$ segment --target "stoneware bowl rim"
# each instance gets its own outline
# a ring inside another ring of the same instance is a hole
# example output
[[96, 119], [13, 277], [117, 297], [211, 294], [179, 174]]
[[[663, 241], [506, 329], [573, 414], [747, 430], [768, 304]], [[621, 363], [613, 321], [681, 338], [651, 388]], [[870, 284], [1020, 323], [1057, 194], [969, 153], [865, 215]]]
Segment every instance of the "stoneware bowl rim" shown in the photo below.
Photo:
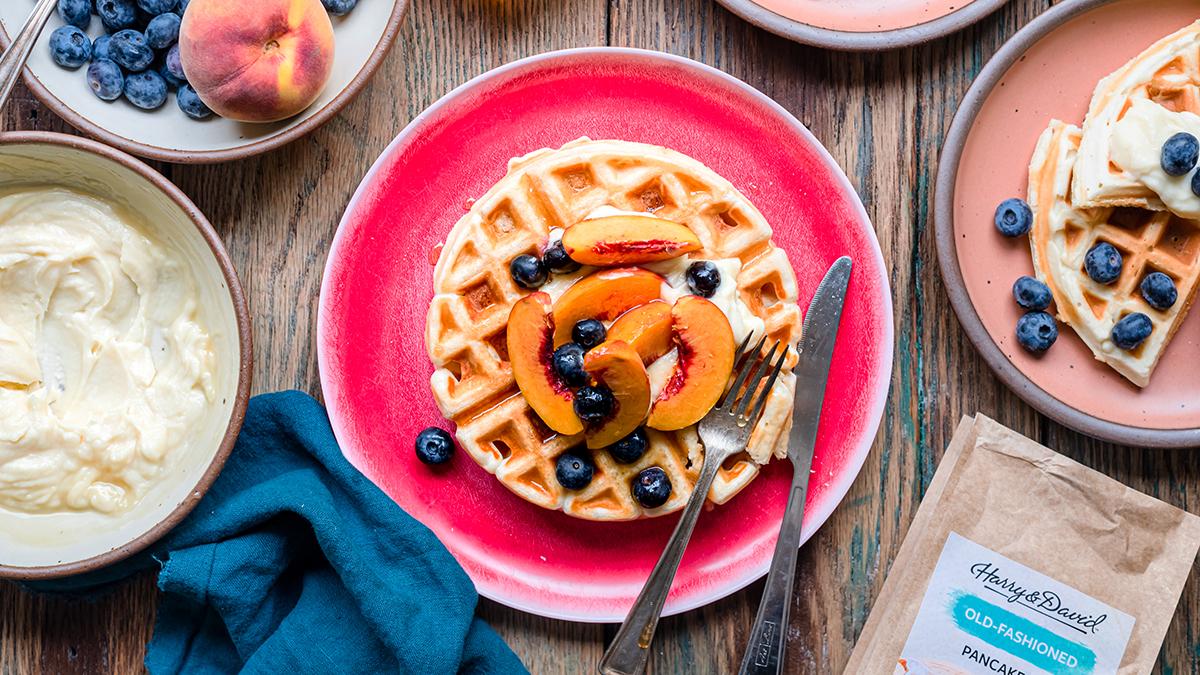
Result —
[[236, 321], [239, 349], [238, 382], [228, 425], [215, 455], [188, 495], [161, 520], [132, 540], [103, 553], [82, 560], [43, 566], [14, 566], [0, 565], [0, 579], [25, 580], [41, 580], [59, 578], [93, 571], [118, 562], [144, 550], [181, 522], [194, 508], [216, 479], [233, 448], [244, 419], [250, 395], [253, 360], [253, 345], [247, 301], [232, 261], [219, 236], [208, 220], [180, 189], [146, 164], [122, 152], [92, 140], [60, 133], [39, 131], [13, 131], [0, 133], [0, 146], [23, 145], [52, 145], [95, 155], [123, 166], [146, 180], [175, 204], [194, 225], [214, 256], [228, 290]]
[[1044, 37], [1070, 20], [1117, 0], [1069, 0], [1043, 13], [1009, 39], [984, 67], [964, 97], [955, 115], [943, 146], [934, 191], [934, 222], [937, 253], [943, 281], [952, 306], [965, 332], [987, 364], [1003, 383], [1031, 406], [1060, 424], [1100, 440], [1131, 446], [1169, 448], [1200, 446], [1200, 429], [1150, 429], [1111, 422], [1080, 411], [1055, 398], [1039, 387], [1004, 355], [984, 326], [969, 296], [959, 264], [954, 237], [954, 193], [962, 153], [977, 116], [992, 90], [1019, 58]]
[[[329, 121], [354, 100], [370, 80], [391, 50], [411, 0], [393, 0], [393, 9], [381, 38], [363, 66], [346, 87], [324, 106], [293, 127], [263, 139], [232, 148], [200, 151], [173, 150], [142, 143], [111, 132], [72, 109], [47, 89], [29, 67], [24, 68], [23, 81], [40, 102], [73, 127], [92, 138], [139, 157], [179, 164], [208, 164], [247, 159], [282, 147], [315, 131]], [[4, 27], [0, 25], [0, 48], [7, 49], [11, 41]]]
[[846, 51], [886, 51], [922, 44], [958, 31], [981, 20], [1006, 4], [1009, 0], [974, 0], [965, 6], [948, 14], [920, 24], [884, 31], [858, 32], [825, 28], [784, 17], [758, 4], [753, 0], [718, 0], [723, 6], [752, 24], [780, 36], [799, 43], [828, 49]]

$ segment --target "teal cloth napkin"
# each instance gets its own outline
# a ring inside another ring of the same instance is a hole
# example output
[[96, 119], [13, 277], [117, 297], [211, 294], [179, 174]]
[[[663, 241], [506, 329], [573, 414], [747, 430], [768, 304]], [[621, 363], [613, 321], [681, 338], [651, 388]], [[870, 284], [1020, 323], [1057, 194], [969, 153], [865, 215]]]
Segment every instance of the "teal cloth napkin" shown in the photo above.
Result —
[[301, 392], [285, 392], [252, 398], [237, 445], [217, 480], [190, 516], [145, 554], [94, 574], [36, 586], [42, 590], [75, 591], [96, 587], [159, 563], [158, 585], [163, 594], [145, 664], [152, 673], [464, 673], [484, 675], [528, 672], [500, 637], [475, 614], [478, 597], [470, 579], [436, 537], [351, 466], [341, 454], [322, 406]]

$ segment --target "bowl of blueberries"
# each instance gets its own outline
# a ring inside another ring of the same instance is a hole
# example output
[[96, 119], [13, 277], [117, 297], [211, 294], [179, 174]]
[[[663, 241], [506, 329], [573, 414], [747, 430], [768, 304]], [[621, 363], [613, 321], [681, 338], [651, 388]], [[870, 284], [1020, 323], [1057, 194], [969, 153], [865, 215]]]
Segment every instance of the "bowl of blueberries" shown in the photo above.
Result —
[[[25, 69], [25, 83], [41, 102], [84, 134], [136, 155], [176, 163], [207, 163], [241, 159], [277, 148], [309, 133], [338, 113], [366, 84], [391, 48], [409, 0], [313, 0], [328, 16], [333, 35], [328, 78], [313, 101], [297, 114], [266, 123], [241, 121], [217, 113], [202, 100], [204, 91], [187, 77], [188, 50], [180, 43], [181, 29], [190, 6], [202, 5], [209, 0], [57, 0], [57, 10], [36, 44]], [[6, 47], [32, 11], [35, 0], [6, 0], [0, 3], [0, 46]]]

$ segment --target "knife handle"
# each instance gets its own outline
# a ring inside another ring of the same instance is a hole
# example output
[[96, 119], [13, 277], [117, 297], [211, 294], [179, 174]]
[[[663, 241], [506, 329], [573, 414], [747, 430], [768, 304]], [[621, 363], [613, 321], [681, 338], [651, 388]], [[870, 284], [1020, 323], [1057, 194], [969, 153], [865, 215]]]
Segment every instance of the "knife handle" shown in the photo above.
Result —
[[749, 642], [739, 671], [740, 675], [767, 675], [781, 672], [786, 650], [786, 640], [796, 564], [798, 556], [809, 476], [807, 471], [798, 471], [793, 477], [792, 486], [764, 591], [750, 635]]

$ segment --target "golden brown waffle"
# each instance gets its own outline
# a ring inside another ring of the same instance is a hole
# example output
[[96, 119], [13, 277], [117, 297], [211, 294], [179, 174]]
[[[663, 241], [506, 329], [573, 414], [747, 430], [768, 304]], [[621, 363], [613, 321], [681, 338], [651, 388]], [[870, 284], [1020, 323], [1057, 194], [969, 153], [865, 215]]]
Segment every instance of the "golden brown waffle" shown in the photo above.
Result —
[[[1138, 386], [1146, 386], [1168, 343], [1185, 318], [1195, 294], [1200, 273], [1200, 223], [1179, 218], [1169, 212], [1126, 207], [1076, 208], [1071, 201], [1072, 167], [1079, 167], [1076, 156], [1083, 134], [1078, 127], [1054, 120], [1041, 136], [1030, 165], [1028, 200], [1035, 216], [1029, 239], [1037, 276], [1051, 288], [1059, 318], [1071, 325], [1100, 361], [1105, 362]], [[1108, 242], [1122, 252], [1124, 262], [1120, 278], [1110, 286], [1095, 282], [1084, 272], [1084, 256], [1098, 242]], [[1146, 313], [1153, 325], [1151, 336], [1136, 349], [1128, 352], [1114, 345], [1110, 336], [1116, 321], [1133, 312]], [[1157, 310], [1144, 301], [1138, 287], [1146, 275], [1157, 270], [1173, 278], [1180, 296], [1176, 304], [1166, 311]]]
[[1111, 161], [1112, 128], [1125, 115], [1133, 99], [1149, 99], [1170, 110], [1200, 113], [1200, 20], [1157, 42], [1124, 66], [1099, 82], [1095, 90], [1083, 128], [1072, 184], [1072, 202], [1081, 208], [1128, 206], [1165, 211], [1165, 206], [1155, 193]]
[[[506, 354], [506, 325], [513, 303], [528, 293], [515, 285], [509, 274], [509, 261], [524, 253], [541, 254], [553, 228], [567, 228], [602, 206], [649, 213], [689, 226], [705, 246], [692, 257], [707, 259], [739, 258], [743, 266], [737, 280], [741, 298], [755, 315], [763, 319], [770, 337], [795, 343], [800, 326], [796, 279], [785, 253], [771, 243], [771, 228], [755, 207], [727, 181], [693, 159], [665, 148], [621, 141], [580, 139], [555, 150], [541, 150], [511, 161], [507, 175], [474, 204], [449, 233], [434, 273], [435, 294], [427, 318], [426, 345], [436, 370], [431, 379], [432, 391], [444, 415], [457, 425], [457, 440], [469, 454], [513, 492], [536, 505], [592, 520], [625, 520], [674, 512], [686, 503], [699, 473], [703, 450], [694, 426], [675, 432], [649, 431], [650, 447], [642, 458], [629, 466], [616, 463], [605, 449], [594, 451], [595, 473], [592, 482], [581, 491], [564, 490], [555, 478], [557, 456], [582, 444], [582, 436], [561, 437], [543, 424], [517, 389]], [[720, 471], [708, 498], [723, 504], [756, 477], [761, 462], [786, 454], [786, 433], [790, 426], [795, 379], [789, 368], [777, 381], [746, 453], [733, 459]], [[658, 465], [669, 475], [673, 489], [668, 503], [647, 511], [631, 495], [631, 481], [641, 470]]]

